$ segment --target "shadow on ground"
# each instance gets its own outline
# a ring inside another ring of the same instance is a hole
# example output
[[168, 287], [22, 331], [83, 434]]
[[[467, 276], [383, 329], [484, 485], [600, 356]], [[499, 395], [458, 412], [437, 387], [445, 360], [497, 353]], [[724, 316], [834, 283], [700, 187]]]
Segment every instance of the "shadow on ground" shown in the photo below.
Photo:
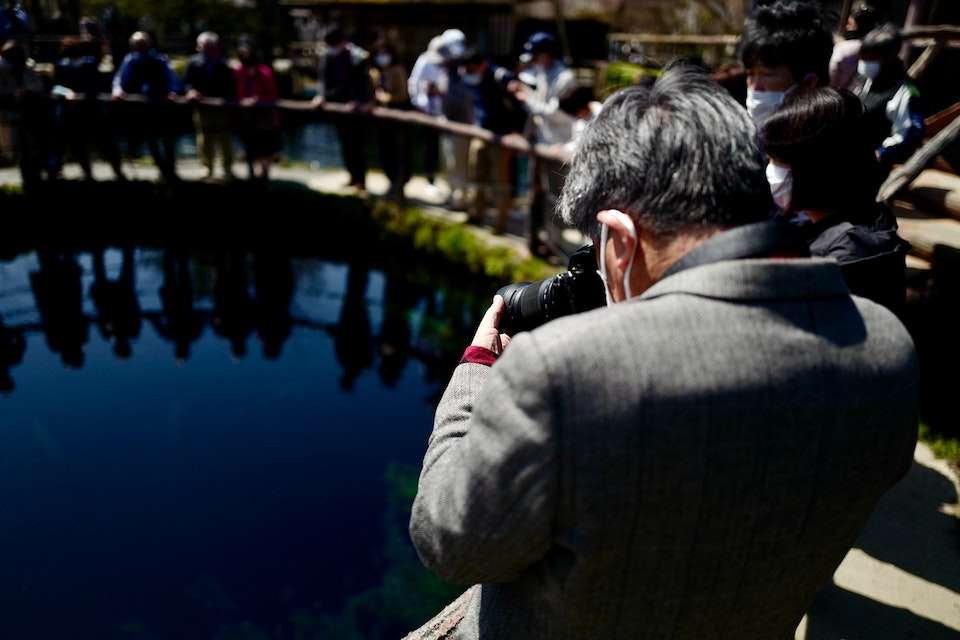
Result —
[[[872, 562], [861, 555], [854, 561], [846, 561], [837, 572], [834, 583], [821, 591], [807, 617], [806, 640], [905, 640], [912, 639], [935, 640], [957, 638], [960, 625], [960, 519], [944, 512], [944, 508], [956, 505], [958, 498], [955, 483], [936, 469], [915, 461], [907, 476], [884, 497], [855, 546], [876, 562]], [[881, 602], [863, 594], [870, 594], [901, 606]]]

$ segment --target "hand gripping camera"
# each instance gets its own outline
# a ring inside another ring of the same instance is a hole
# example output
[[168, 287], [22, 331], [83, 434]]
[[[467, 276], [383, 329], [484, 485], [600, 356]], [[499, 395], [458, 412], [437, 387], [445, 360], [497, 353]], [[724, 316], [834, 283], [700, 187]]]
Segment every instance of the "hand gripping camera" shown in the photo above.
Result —
[[573, 254], [569, 260], [568, 271], [551, 278], [536, 282], [511, 284], [499, 290], [497, 294], [504, 298], [506, 304], [499, 328], [501, 332], [509, 335], [532, 330], [560, 317], [579, 313], [606, 306], [606, 296], [603, 282], [598, 273], [595, 249], [593, 245], [587, 245]]

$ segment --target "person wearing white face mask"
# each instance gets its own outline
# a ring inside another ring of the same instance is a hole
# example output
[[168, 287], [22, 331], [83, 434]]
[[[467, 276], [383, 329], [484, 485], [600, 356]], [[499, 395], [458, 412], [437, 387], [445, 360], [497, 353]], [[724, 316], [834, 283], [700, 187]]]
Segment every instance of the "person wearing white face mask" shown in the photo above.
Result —
[[[344, 30], [338, 24], [329, 28], [324, 38], [327, 50], [322, 63], [318, 93], [314, 103], [319, 107], [325, 102], [345, 103], [358, 110], [366, 109], [373, 101], [373, 90], [369, 70], [370, 54], [349, 40]], [[365, 124], [358, 118], [350, 115], [338, 117], [335, 121], [345, 167], [350, 175], [349, 186], [360, 191], [365, 190], [367, 165]]]
[[866, 110], [867, 130], [877, 157], [885, 171], [889, 173], [895, 164], [903, 163], [922, 145], [925, 131], [923, 102], [916, 85], [911, 81], [899, 56], [902, 40], [899, 30], [895, 25], [887, 24], [867, 34], [861, 47], [861, 58], [858, 68], [859, 76], [852, 86], [855, 93], [860, 97]]
[[[397, 59], [395, 49], [383, 39], [374, 45], [373, 66], [371, 70], [371, 76], [375, 89], [374, 93], [376, 105], [399, 110], [410, 109], [410, 100], [408, 92], [408, 80], [405, 68]], [[388, 197], [402, 199], [404, 194], [404, 186], [409, 178], [409, 157], [406, 130], [392, 123], [381, 121], [378, 125], [378, 150], [382, 167], [390, 181]]]
[[500, 331], [505, 300], [496, 297], [439, 401], [410, 518], [410, 536], [423, 563], [450, 584], [475, 585], [407, 640], [710, 638], [714, 640], [765, 640], [792, 637], [806, 608], [843, 559], [883, 493], [910, 468], [916, 437], [917, 370], [911, 339], [897, 318], [877, 304], [851, 296], [834, 261], [809, 259], [795, 229], [766, 219], [770, 201], [754, 125], [738, 103], [704, 74], [673, 68], [649, 87], [632, 87], [610, 96], [573, 155], [559, 208], [564, 220], [594, 240], [612, 304], [509, 336]]
[[843, 33], [844, 39], [835, 45], [830, 62], [830, 86], [839, 89], [845, 89], [849, 87], [857, 75], [860, 52], [863, 37], [877, 26], [880, 13], [869, 1], [861, 1], [853, 7], [846, 26]]
[[756, 123], [760, 124], [780, 107], [788, 95], [798, 89], [820, 86], [829, 81], [829, 63], [833, 48], [833, 38], [818, 4], [809, 0], [758, 0], [746, 22], [741, 41], [740, 58], [747, 71], [747, 110]]
[[[459, 71], [462, 82], [473, 95], [473, 124], [501, 136], [519, 132], [523, 125], [523, 113], [507, 88], [515, 81], [515, 76], [507, 69], [490, 63], [482, 53], [474, 52], [467, 55]], [[504, 233], [512, 203], [510, 167], [510, 152], [496, 144], [491, 144], [475, 138], [470, 143], [470, 179], [475, 189], [473, 201], [468, 213], [470, 221], [475, 224], [484, 224], [487, 211], [488, 199], [492, 196], [495, 201], [498, 215], [494, 227], [496, 233]]]
[[840, 265], [848, 285], [853, 293], [873, 300], [899, 313], [905, 301], [905, 258], [910, 246], [898, 236], [896, 220], [888, 208], [874, 201], [882, 175], [871, 146], [864, 134], [864, 109], [854, 94], [829, 88], [817, 88], [792, 95], [780, 110], [764, 122], [760, 140], [771, 160], [766, 171], [773, 198], [785, 217], [798, 225], [807, 237], [811, 255], [835, 259]]

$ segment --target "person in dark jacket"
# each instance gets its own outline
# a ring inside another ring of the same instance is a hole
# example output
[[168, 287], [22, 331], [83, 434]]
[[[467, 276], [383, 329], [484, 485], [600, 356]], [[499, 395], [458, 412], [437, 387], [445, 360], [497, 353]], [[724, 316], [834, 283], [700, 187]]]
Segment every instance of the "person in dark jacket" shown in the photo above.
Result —
[[3, 7], [0, 11], [0, 44], [7, 40], [14, 40], [20, 42], [26, 42], [29, 38], [31, 34], [30, 23], [28, 15], [19, 2], [12, 0], [8, 0], [3, 3]]
[[151, 38], [146, 32], [140, 31], [133, 34], [130, 39], [130, 52], [124, 59], [114, 78], [113, 95], [115, 100], [123, 100], [128, 96], [141, 96], [146, 98], [146, 104], [137, 106], [130, 119], [130, 131], [135, 147], [144, 137], [164, 180], [176, 180], [175, 165], [175, 141], [172, 128], [168, 123], [167, 101], [176, 96], [179, 85], [178, 79], [170, 67], [168, 59], [153, 48]]
[[[482, 54], [474, 53], [467, 57], [461, 69], [462, 82], [474, 93], [474, 124], [502, 136], [523, 130], [526, 117], [518, 101], [508, 89], [515, 76], [507, 69], [491, 64]], [[470, 178], [476, 189], [474, 200], [469, 217], [474, 223], [483, 224], [486, 212], [488, 193], [492, 193], [498, 210], [498, 218], [494, 228], [497, 233], [505, 232], [511, 203], [510, 154], [500, 146], [475, 139], [471, 142], [470, 159]]]
[[124, 180], [120, 152], [110, 127], [108, 113], [98, 99], [102, 87], [99, 69], [102, 57], [100, 43], [90, 37], [67, 37], [61, 45], [62, 57], [56, 64], [54, 75], [54, 93], [67, 101], [59, 109], [59, 122], [62, 128], [62, 139], [67, 143], [87, 180], [94, 180], [90, 156], [90, 145], [95, 142], [104, 158], [109, 162], [117, 179]]
[[[345, 103], [361, 111], [368, 108], [373, 99], [373, 90], [369, 70], [369, 53], [348, 40], [343, 29], [335, 25], [327, 33], [324, 39], [327, 49], [323, 62], [321, 77], [321, 90], [318, 96], [317, 105], [324, 102]], [[336, 125], [344, 163], [350, 174], [350, 186], [360, 190], [365, 190], [367, 165], [365, 143], [365, 123], [354, 114], [338, 117]]]
[[875, 200], [882, 174], [865, 131], [864, 110], [858, 99], [850, 92], [828, 88], [818, 88], [796, 93], [788, 98], [783, 107], [766, 120], [762, 129], [762, 141], [770, 160], [767, 173], [774, 199], [785, 215], [806, 231], [812, 256], [833, 257], [838, 263], [853, 294], [874, 300], [895, 312], [901, 311], [905, 296], [905, 258], [910, 246], [898, 236], [896, 220], [888, 208]]
[[[410, 109], [410, 103], [406, 69], [398, 59], [397, 52], [388, 42], [380, 40], [376, 43], [373, 56], [374, 64], [371, 75], [375, 88], [375, 98], [378, 106], [399, 110]], [[378, 147], [381, 166], [390, 181], [389, 197], [402, 199], [404, 195], [404, 187], [409, 179], [409, 148], [406, 128], [390, 122], [380, 122], [378, 128]]]
[[895, 25], [887, 24], [868, 33], [861, 46], [858, 78], [854, 81], [853, 89], [863, 102], [866, 112], [867, 131], [881, 165], [887, 173], [897, 164], [905, 162], [922, 145], [925, 131], [923, 105], [919, 91], [908, 76], [904, 64], [899, 55], [902, 44], [901, 34]]
[[[190, 58], [185, 71], [184, 82], [187, 99], [197, 103], [205, 99], [218, 99], [228, 103], [236, 100], [237, 86], [234, 72], [222, 57], [219, 36], [209, 31], [200, 34], [197, 39], [197, 54]], [[213, 178], [217, 148], [221, 153], [225, 177], [229, 180], [234, 178], [233, 169], [233, 142], [231, 112], [221, 107], [198, 103], [193, 114], [199, 152], [208, 172], [208, 178]]]

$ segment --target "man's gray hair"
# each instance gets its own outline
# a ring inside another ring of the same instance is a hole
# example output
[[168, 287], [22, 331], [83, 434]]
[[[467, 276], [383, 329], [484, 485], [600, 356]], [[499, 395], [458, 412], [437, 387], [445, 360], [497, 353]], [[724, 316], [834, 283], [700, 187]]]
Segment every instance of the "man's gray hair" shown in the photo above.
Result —
[[699, 227], [727, 228], [764, 220], [773, 206], [765, 172], [767, 162], [758, 145], [756, 128], [745, 109], [704, 73], [688, 67], [672, 67], [651, 88], [630, 87], [608, 98], [596, 120], [588, 126], [571, 162], [558, 209], [563, 220], [595, 240], [599, 235], [596, 213], [609, 209], [620, 209], [657, 236], [667, 240], [683, 230]]

